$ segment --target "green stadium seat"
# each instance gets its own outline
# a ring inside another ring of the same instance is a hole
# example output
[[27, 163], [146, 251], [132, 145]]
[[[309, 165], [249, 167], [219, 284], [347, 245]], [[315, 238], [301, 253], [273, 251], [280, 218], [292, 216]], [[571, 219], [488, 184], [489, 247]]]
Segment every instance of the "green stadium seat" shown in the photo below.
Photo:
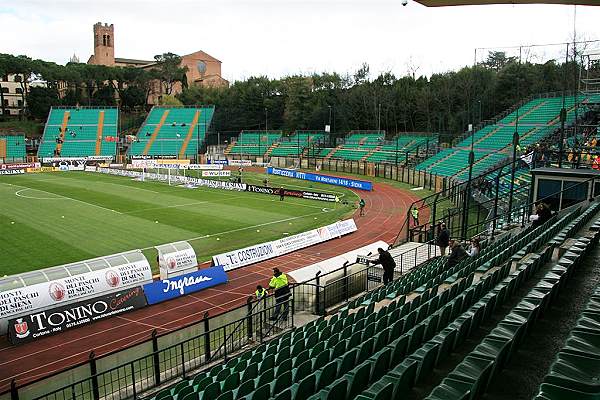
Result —
[[316, 374], [311, 374], [301, 379], [298, 383], [294, 383], [291, 388], [293, 400], [306, 400], [315, 392], [316, 380]]
[[209, 400], [216, 399], [221, 393], [221, 383], [219, 382], [214, 382], [210, 384], [200, 393], [199, 398], [199, 400]]
[[348, 386], [347, 399], [349, 400], [354, 398], [366, 388], [369, 384], [371, 369], [371, 363], [362, 363], [356, 368], [343, 376], [348, 382]]

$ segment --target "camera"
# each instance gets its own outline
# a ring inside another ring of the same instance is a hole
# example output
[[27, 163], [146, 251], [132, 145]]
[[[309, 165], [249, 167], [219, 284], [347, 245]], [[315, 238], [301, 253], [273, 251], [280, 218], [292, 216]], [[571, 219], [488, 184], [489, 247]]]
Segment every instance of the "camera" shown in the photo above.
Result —
[[405, 6], [408, 4], [408, 0], [402, 0], [402, 5]]

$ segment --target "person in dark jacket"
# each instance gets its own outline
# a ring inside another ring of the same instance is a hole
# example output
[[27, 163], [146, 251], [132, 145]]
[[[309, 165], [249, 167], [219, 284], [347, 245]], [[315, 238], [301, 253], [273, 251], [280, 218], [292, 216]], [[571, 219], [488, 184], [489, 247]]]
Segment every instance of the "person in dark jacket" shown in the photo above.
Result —
[[552, 213], [550, 209], [546, 204], [542, 203], [538, 203], [536, 207], [536, 214], [537, 218], [533, 221], [532, 225], [534, 228], [542, 225], [546, 222], [552, 218]]
[[448, 258], [447, 265], [448, 268], [451, 268], [455, 266], [463, 259], [468, 255], [460, 243], [461, 242], [454, 240], [451, 245], [451, 252]]
[[386, 284], [390, 283], [393, 279], [394, 272], [396, 264], [393, 258], [389, 252], [381, 248], [378, 248], [379, 257], [378, 260], [372, 263], [374, 265], [380, 264], [384, 270], [383, 279], [383, 283]]
[[449, 245], [450, 236], [449, 232], [446, 227], [445, 223], [441, 222], [439, 226], [438, 236], [437, 239], [436, 244], [439, 246], [441, 255], [443, 256], [446, 254], [446, 250]]

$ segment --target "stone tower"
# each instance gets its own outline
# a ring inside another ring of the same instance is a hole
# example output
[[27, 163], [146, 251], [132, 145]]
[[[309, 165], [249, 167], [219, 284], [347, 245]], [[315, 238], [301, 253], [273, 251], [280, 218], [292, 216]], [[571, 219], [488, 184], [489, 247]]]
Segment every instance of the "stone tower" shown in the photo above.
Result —
[[114, 25], [103, 24], [99, 22], [93, 25], [94, 39], [94, 49], [93, 64], [99, 65], [114, 66], [115, 62], [114, 51]]

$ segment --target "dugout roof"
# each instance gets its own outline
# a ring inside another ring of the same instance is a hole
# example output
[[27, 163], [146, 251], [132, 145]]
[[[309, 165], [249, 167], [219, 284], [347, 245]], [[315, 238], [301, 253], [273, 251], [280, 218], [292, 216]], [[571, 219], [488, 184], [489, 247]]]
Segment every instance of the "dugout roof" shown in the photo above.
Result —
[[6, 291], [45, 282], [49, 282], [54, 280], [59, 279], [108, 268], [115, 268], [120, 266], [145, 260], [144, 256], [140, 250], [125, 252], [63, 265], [23, 273], [4, 277], [0, 281], [0, 292]]

